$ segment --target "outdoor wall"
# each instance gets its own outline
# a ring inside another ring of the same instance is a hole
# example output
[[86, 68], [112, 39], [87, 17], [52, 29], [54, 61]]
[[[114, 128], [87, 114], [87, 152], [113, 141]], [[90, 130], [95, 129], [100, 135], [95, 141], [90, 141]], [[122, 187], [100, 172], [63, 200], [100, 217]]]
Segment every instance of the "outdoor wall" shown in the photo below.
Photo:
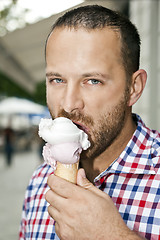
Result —
[[141, 60], [140, 67], [146, 70], [148, 75], [147, 85], [140, 100], [134, 105], [133, 111], [141, 115], [146, 124], [150, 127], [154, 129], [160, 130], [160, 70], [160, 0], [130, 0], [130, 16], [131, 20], [137, 27], [141, 36], [142, 43], [141, 46]]

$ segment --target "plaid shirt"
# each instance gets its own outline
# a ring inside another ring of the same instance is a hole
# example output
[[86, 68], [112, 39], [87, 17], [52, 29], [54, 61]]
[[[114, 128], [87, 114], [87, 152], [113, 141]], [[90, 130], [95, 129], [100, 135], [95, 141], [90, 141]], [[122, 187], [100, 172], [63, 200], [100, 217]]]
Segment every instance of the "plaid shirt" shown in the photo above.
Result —
[[[131, 139], [124, 150], [120, 155], [118, 159], [112, 163], [108, 169], [95, 178], [95, 185], [110, 196], [128, 227], [137, 231], [144, 237], [148, 239], [156, 240], [160, 239], [160, 167], [160, 133], [147, 128], [138, 115], [133, 115], [137, 122], [137, 128]], [[52, 173], [52, 168], [43, 163], [34, 173], [26, 192], [23, 208], [20, 232], [20, 240], [25, 239], [31, 240], [32, 239], [59, 239], [55, 233], [54, 221], [48, 214], [47, 210], [48, 204], [44, 198], [44, 194], [48, 191], [47, 180], [48, 176]]]

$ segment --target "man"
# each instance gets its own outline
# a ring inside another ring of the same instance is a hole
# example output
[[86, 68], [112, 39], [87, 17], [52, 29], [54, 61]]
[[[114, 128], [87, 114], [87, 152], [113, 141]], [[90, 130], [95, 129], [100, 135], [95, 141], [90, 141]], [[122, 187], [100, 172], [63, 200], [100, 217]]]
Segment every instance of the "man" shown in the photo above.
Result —
[[160, 137], [159, 132], [148, 130], [138, 115], [132, 114], [132, 106], [140, 97], [145, 86], [147, 76], [145, 71], [139, 68], [140, 43], [139, 34], [131, 22], [113, 11], [99, 6], [86, 6], [68, 12], [55, 23], [46, 41], [46, 72], [47, 104], [53, 119], [60, 116], [68, 117], [87, 133], [91, 142], [91, 147], [81, 154], [81, 168], [78, 173], [76, 185], [54, 176], [51, 167], [44, 164], [35, 171], [27, 190], [23, 210], [20, 235], [20, 239], [35, 239], [90, 240], [143, 239], [159, 239], [160, 231], [160, 192], [159, 188], [160, 182], [159, 168], [160, 160]]

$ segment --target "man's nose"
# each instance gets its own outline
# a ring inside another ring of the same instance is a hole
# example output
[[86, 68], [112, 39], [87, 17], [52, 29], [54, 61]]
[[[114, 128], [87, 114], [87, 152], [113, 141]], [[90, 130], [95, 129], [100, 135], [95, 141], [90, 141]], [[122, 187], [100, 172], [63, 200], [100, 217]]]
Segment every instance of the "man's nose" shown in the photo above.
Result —
[[63, 97], [62, 98], [61, 102], [61, 106], [66, 112], [71, 113], [75, 111], [79, 111], [83, 109], [84, 107], [84, 103], [81, 92], [80, 87], [70, 86], [66, 86]]

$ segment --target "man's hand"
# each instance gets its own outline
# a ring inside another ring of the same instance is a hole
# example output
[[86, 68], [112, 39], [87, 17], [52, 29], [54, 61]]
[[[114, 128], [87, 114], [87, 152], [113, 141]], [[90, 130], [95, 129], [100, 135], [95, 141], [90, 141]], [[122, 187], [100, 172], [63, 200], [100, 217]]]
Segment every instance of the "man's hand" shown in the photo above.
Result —
[[77, 180], [77, 186], [60, 178], [56, 176], [52, 175], [48, 178], [48, 183], [50, 190], [46, 194], [46, 199], [50, 205], [48, 208], [48, 211], [51, 217], [56, 221], [55, 225], [55, 229], [57, 234], [61, 240], [103, 240], [132, 239], [137, 240], [142, 238], [139, 237], [126, 226], [119, 213], [113, 203], [110, 197], [105, 193], [98, 189], [91, 183], [86, 179], [85, 174], [83, 169], [80, 169], [78, 173]]

